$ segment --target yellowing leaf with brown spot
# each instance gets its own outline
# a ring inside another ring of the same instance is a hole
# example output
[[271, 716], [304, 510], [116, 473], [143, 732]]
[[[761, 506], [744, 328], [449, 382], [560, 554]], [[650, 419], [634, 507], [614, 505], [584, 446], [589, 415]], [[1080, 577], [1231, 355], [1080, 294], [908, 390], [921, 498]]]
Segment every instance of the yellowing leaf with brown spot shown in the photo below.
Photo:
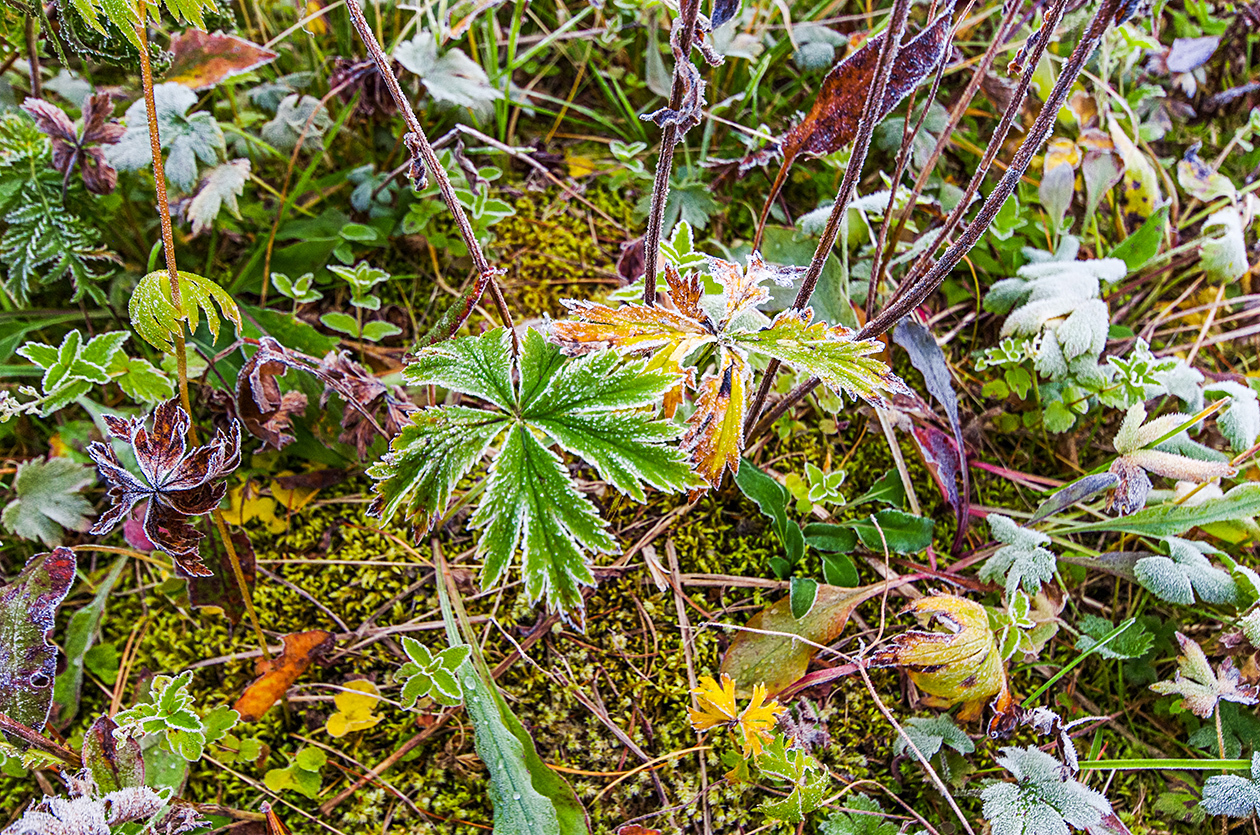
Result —
[[912, 630], [894, 637], [890, 648], [874, 653], [873, 664], [880, 666], [896, 666], [904, 670], [926, 695], [922, 701], [929, 706], [943, 708], [962, 703], [959, 719], [973, 721], [981, 716], [985, 703], [994, 697], [994, 707], [998, 714], [990, 728], [1003, 727], [1009, 720], [1014, 709], [1008, 687], [1005, 667], [985, 607], [973, 601], [952, 595], [934, 595], [918, 599], [904, 610], [914, 614], [921, 626], [940, 625], [943, 631]]
[[713, 487], [718, 486], [725, 471], [737, 472], [743, 443], [743, 425], [747, 407], [746, 387], [749, 370], [744, 360], [731, 352], [723, 351], [719, 372], [702, 380], [695, 410], [688, 421], [688, 428], [681, 447], [689, 453], [693, 470]]
[[1126, 226], [1133, 229], [1153, 213], [1161, 198], [1157, 174], [1149, 158], [1137, 148], [1118, 121], [1113, 119], [1109, 125], [1110, 136], [1124, 163], [1125, 170], [1121, 183], [1121, 200]]

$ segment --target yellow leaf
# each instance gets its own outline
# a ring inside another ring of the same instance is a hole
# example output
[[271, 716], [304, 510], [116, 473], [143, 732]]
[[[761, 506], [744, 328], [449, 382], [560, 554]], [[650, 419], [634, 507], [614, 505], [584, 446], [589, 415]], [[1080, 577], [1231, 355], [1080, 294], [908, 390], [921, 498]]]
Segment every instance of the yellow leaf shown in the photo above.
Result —
[[[323, 16], [311, 20], [307, 23], [305, 28], [308, 33], [315, 35], [324, 35], [327, 31], [327, 25]], [[305, 15], [308, 16], [319, 13], [323, 7], [319, 0], [309, 0], [305, 5]]]
[[[255, 493], [252, 484], [236, 486], [228, 493], [229, 507], [222, 511], [224, 519], [231, 524], [242, 526], [254, 519], [260, 520], [270, 533], [282, 533], [287, 527], [285, 520], [276, 517], [276, 502], [270, 497], [260, 496]], [[249, 492], [245, 493], [248, 485]]]
[[1152, 214], [1161, 198], [1156, 171], [1150, 161], [1131, 140], [1118, 121], [1113, 119], [1109, 126], [1111, 138], [1125, 165], [1121, 188], [1122, 203], [1127, 227], [1133, 228]]
[[[292, 489], [286, 489], [277, 481], [273, 481], [270, 486], [270, 492], [280, 507], [284, 508], [291, 513], [295, 513], [299, 511], [312, 501], [319, 492], [320, 487], [299, 487]], [[292, 471], [287, 470], [276, 474], [281, 477], [293, 475]]]
[[701, 381], [695, 410], [688, 420], [688, 428], [681, 447], [689, 452], [691, 467], [711, 486], [718, 486], [726, 469], [737, 472], [743, 444], [743, 426], [746, 410], [746, 386], [749, 370], [746, 362], [735, 353], [723, 349], [718, 372]]
[[1080, 163], [1081, 158], [1080, 153], [1075, 142], [1069, 139], [1056, 137], [1048, 143], [1043, 163], [1043, 170], [1047, 172], [1061, 165], [1068, 165], [1074, 168]]
[[720, 684], [710, 676], [701, 677], [700, 685], [691, 691], [696, 698], [698, 707], [689, 709], [689, 718], [694, 729], [704, 731], [719, 727], [728, 728], [738, 735], [745, 757], [760, 755], [763, 743], [771, 741], [778, 716], [785, 708], [774, 700], [766, 702], [766, 690], [763, 684], [754, 685], [752, 699], [742, 712], [737, 709], [734, 680], [722, 673]]
[[371, 728], [380, 722], [383, 717], [372, 714], [380, 700], [378, 687], [369, 680], [356, 680], [346, 684], [347, 690], [338, 692], [333, 700], [339, 711], [330, 716], [326, 723], [325, 730], [333, 737], [340, 738], [350, 733]]
[[594, 161], [589, 157], [583, 155], [573, 154], [566, 154], [566, 160], [569, 176], [575, 178], [583, 177], [592, 174], [597, 170]]
[[965, 721], [979, 719], [986, 701], [991, 699], [996, 714], [989, 727], [991, 733], [1001, 733], [1013, 727], [1016, 709], [1009, 692], [1005, 668], [985, 607], [973, 601], [952, 595], [935, 595], [918, 599], [905, 610], [915, 615], [921, 626], [940, 624], [946, 631], [913, 630], [894, 637], [891, 648], [874, 654], [873, 663], [879, 666], [901, 667], [927, 696], [922, 700], [929, 706], [941, 708], [963, 703], [959, 718]]

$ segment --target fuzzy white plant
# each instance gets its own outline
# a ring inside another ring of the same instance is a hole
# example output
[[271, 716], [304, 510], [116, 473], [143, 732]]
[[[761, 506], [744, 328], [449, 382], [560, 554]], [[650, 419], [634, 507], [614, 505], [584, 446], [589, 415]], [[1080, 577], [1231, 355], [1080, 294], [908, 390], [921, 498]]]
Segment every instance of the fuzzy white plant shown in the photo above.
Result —
[[1130, 407], [1113, 441], [1114, 448], [1119, 455], [1109, 470], [1120, 478], [1109, 501], [1109, 510], [1122, 515], [1130, 514], [1144, 507], [1152, 486], [1148, 473], [1184, 482], [1202, 483], [1236, 474], [1236, 469], [1226, 461], [1210, 460], [1189, 457], [1181, 452], [1152, 447], [1163, 438], [1192, 420], [1192, 416], [1178, 413], [1161, 416], [1148, 421], [1145, 404], [1137, 403]]

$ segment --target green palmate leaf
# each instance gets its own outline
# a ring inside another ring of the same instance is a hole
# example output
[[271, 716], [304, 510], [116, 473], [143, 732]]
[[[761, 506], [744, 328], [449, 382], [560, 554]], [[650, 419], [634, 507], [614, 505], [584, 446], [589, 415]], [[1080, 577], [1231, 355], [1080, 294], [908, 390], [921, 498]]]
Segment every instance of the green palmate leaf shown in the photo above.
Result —
[[0, 588], [0, 690], [0, 713], [38, 731], [44, 729], [52, 703], [53, 684], [56, 674], [57, 648], [49, 640], [54, 627], [56, 610], [67, 593], [74, 578], [76, 567], [75, 555], [69, 548], [56, 548], [52, 552], [34, 555], [14, 581]]
[[127, 557], [121, 557], [116, 561], [97, 588], [91, 603], [79, 610], [72, 616], [68, 625], [63, 647], [68, 666], [56, 679], [53, 696], [57, 711], [54, 724], [62, 728], [73, 720], [79, 707], [86, 655], [93, 646], [104, 613], [105, 605], [127, 562]]
[[[905, 733], [924, 757], [932, 757], [944, 747], [951, 748], [960, 754], [971, 754], [975, 749], [975, 745], [967, 734], [959, 728], [947, 714], [933, 717], [914, 717], [907, 720], [903, 726]], [[899, 736], [894, 745], [895, 754], [904, 754], [909, 748], [905, 738]]]
[[324, 135], [332, 124], [328, 111], [318, 98], [294, 93], [281, 100], [274, 118], [263, 125], [260, 131], [262, 139], [277, 149], [287, 154], [295, 149], [301, 141], [302, 151], [321, 151], [324, 145]]
[[1140, 584], [1162, 599], [1171, 602], [1190, 606], [1195, 600], [1196, 592], [1203, 601], [1216, 604], [1234, 603], [1237, 596], [1236, 584], [1228, 572], [1213, 566], [1205, 555], [1221, 553], [1209, 545], [1171, 536], [1166, 538], [1170, 556], [1159, 555], [1140, 558], [1134, 565], [1134, 574]]
[[138, 402], [154, 405], [174, 397], [174, 384], [169, 377], [146, 360], [139, 358], [130, 357], [120, 352], [115, 355], [109, 366], [110, 375], [128, 397]]
[[645, 371], [641, 363], [626, 365], [608, 351], [570, 360], [535, 331], [525, 332], [515, 380], [509, 335], [501, 329], [479, 336], [450, 340], [422, 350], [404, 373], [408, 382], [441, 386], [485, 401], [502, 411], [455, 406], [419, 410], [393, 443], [390, 452], [368, 472], [378, 481], [372, 512], [385, 521], [402, 508], [429, 524], [444, 512], [454, 487], [497, 443], [500, 447], [489, 468], [485, 494], [470, 523], [482, 531], [477, 552], [485, 561], [482, 582], [488, 586], [498, 582], [519, 548], [527, 589], [533, 601], [543, 597], [564, 612], [581, 610], [580, 586], [593, 583], [586, 554], [613, 552], [617, 547], [593, 503], [578, 492], [560, 455], [549, 446], [553, 443], [591, 464], [606, 483], [634, 498], [643, 500], [645, 484], [676, 492], [696, 484], [680, 452], [666, 443], [678, 437], [677, 426], [639, 409], [662, 397], [677, 382], [672, 374]]
[[156, 271], [144, 276], [136, 287], [129, 304], [129, 312], [132, 325], [143, 339], [155, 347], [168, 353], [174, 353], [173, 336], [182, 332], [183, 323], [187, 325], [189, 333], [195, 333], [199, 325], [201, 312], [204, 311], [212, 338], [217, 340], [220, 327], [220, 313], [240, 330], [241, 324], [240, 312], [235, 302], [219, 285], [204, 277], [183, 271], [179, 272], [180, 306], [176, 308], [171, 299], [169, 274], [165, 271]]
[[62, 543], [63, 528], [83, 532], [88, 530], [93, 507], [78, 491], [96, 482], [96, 474], [92, 469], [67, 458], [53, 458], [46, 461], [34, 460], [19, 464], [13, 485], [17, 496], [4, 509], [0, 519], [5, 529], [25, 539], [38, 539], [47, 546], [54, 547]]
[[[199, 180], [199, 165], [214, 166], [218, 164], [226, 148], [224, 135], [216, 119], [208, 112], [187, 112], [198, 102], [198, 94], [182, 84], [167, 82], [154, 86], [155, 109], [162, 149], [168, 151], [164, 167], [165, 175], [171, 184], [185, 194], [192, 194]], [[118, 143], [105, 147], [106, 158], [115, 168], [125, 171], [139, 171], [152, 165], [152, 152], [149, 135], [146, 101], [142, 96], [129, 107], [125, 114], [126, 132]]]
[[[192, 680], [192, 671], [186, 671], [174, 677], [161, 675], [153, 677], [150, 689], [149, 702], [141, 703], [116, 715], [115, 720], [119, 727], [119, 733], [135, 736], [160, 735], [171, 752], [188, 762], [200, 760], [208, 741], [207, 732], [211, 730], [194, 709], [194, 698], [189, 691]], [[219, 732], [226, 731], [226, 727], [215, 726]]]
[[802, 749], [793, 747], [789, 748], [784, 735], [778, 734], [772, 743], [766, 746], [756, 762], [760, 775], [785, 783], [790, 795], [780, 800], [763, 802], [758, 808], [770, 818], [790, 823], [800, 823], [823, 803], [831, 784], [827, 770], [811, 755]]
[[518, 546], [522, 552], [522, 564], [527, 593], [533, 603], [543, 596], [562, 611], [580, 611], [583, 606], [579, 586], [595, 584], [584, 552], [612, 553], [617, 546], [595, 506], [575, 489], [560, 457], [541, 444], [527, 428], [512, 426], [491, 468], [486, 493], [469, 525], [484, 530], [478, 544], [478, 556], [484, 560], [482, 583], [487, 587], [497, 584]]
[[1247, 483], [1236, 486], [1221, 497], [1208, 499], [1195, 506], [1167, 504], [1144, 509], [1128, 516], [1091, 523], [1071, 528], [1072, 532], [1112, 531], [1152, 537], [1179, 536], [1197, 526], [1238, 519], [1250, 519], [1260, 513], [1260, 484]]
[[883, 362], [872, 356], [883, 351], [883, 345], [877, 341], [854, 339], [849, 330], [840, 326], [830, 328], [823, 322], [811, 324], [812, 310], [798, 312], [789, 310], [780, 313], [767, 328], [759, 331], [732, 334], [733, 342], [750, 351], [772, 357], [805, 372], [815, 375], [832, 388], [876, 405], [886, 404], [882, 391], [909, 392], [902, 381], [890, 372]]
[[[1100, 657], [1110, 659], [1124, 659], [1139, 658], [1147, 654], [1154, 645], [1155, 636], [1142, 624], [1135, 622], [1112, 640], [1095, 650]], [[1076, 649], [1083, 652], [1090, 650], [1116, 628], [1108, 619], [1086, 614], [1077, 625], [1081, 633], [1075, 645]]]

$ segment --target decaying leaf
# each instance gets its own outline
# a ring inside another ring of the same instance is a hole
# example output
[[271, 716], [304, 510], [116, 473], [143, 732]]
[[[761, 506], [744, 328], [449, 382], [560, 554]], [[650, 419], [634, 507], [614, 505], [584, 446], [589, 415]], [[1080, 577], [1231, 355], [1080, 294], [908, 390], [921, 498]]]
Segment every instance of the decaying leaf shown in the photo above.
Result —
[[251, 176], [251, 164], [249, 159], [236, 159], [222, 163], [207, 171], [201, 179], [199, 188], [187, 206], [187, 214], [192, 223], [192, 231], [195, 236], [210, 228], [224, 207], [235, 217], [240, 217], [237, 199], [243, 192], [244, 186]]
[[[221, 611], [232, 624], [238, 624], [245, 611], [245, 603], [226, 550], [216, 536], [210, 540], [208, 551], [202, 555], [206, 565], [213, 574], [209, 576], [194, 576], [188, 578], [188, 592], [190, 604], [195, 608]], [[248, 588], [252, 590], [256, 579], [256, 560], [253, 548], [246, 531], [232, 531], [231, 538]]]
[[143, 530], [150, 541], [172, 556], [177, 567], [187, 576], [208, 576], [209, 570], [198, 554], [198, 543], [204, 537], [187, 520], [213, 512], [225, 495], [228, 487], [222, 478], [239, 466], [239, 424], [234, 420], [226, 433], [220, 428], [208, 444], [189, 450], [186, 438], [191, 419], [176, 399], [160, 404], [153, 412], [151, 427], [146, 429], [144, 418], [123, 419], [107, 414], [103, 418], [113, 437], [131, 445], [143, 477], [138, 478], [123, 466], [109, 441], [89, 444], [88, 451], [110, 489], [107, 494], [112, 504], [91, 529], [92, 534], [105, 535], [125, 519], [136, 504], [148, 500]]
[[943, 708], [962, 703], [963, 707], [957, 717], [964, 721], [978, 720], [989, 699], [996, 714], [989, 724], [990, 735], [1003, 735], [1015, 726], [1019, 709], [1014, 703], [1008, 687], [1006, 672], [985, 607], [973, 601], [952, 595], [932, 595], [915, 601], [904, 610], [914, 614], [923, 627], [936, 622], [946, 631], [912, 630], [894, 637], [889, 648], [874, 653], [872, 663], [877, 666], [895, 666], [904, 670], [921, 690], [928, 694], [922, 701], [930, 706]]
[[1150, 689], [1161, 694], [1181, 694], [1183, 706], [1201, 718], [1210, 718], [1221, 701], [1229, 701], [1250, 705], [1260, 702], [1260, 686], [1242, 682], [1241, 673], [1227, 657], [1215, 673], [1200, 645], [1178, 631], [1176, 637], [1183, 653], [1178, 659], [1178, 669], [1173, 680], [1150, 684]]
[[478, 275], [468, 290], [454, 302], [418, 341], [417, 347], [421, 348], [430, 346], [451, 338], [456, 334], [470, 315], [480, 300], [491, 280], [504, 271], [500, 269], [491, 269]]
[[175, 36], [169, 45], [173, 56], [165, 81], [178, 83], [197, 91], [211, 88], [232, 77], [254, 70], [275, 60], [278, 54], [270, 49], [233, 35], [220, 33], [210, 34], [199, 29], [190, 28]]
[[750, 695], [756, 685], [761, 684], [773, 696], [803, 676], [820, 645], [827, 645], [839, 636], [856, 606], [905, 581], [895, 581], [852, 588], [818, 584], [814, 605], [805, 617], [798, 619], [792, 614], [789, 597], [785, 597], [755, 615], [747, 624], [749, 631], [742, 630], [735, 635], [722, 661], [721, 672], [733, 680], [740, 695]]
[[[38, 731], [45, 727], [51, 709], [56, 668], [57, 647], [49, 641], [54, 626], [56, 610], [68, 592], [75, 576], [76, 562], [74, 551], [60, 546], [51, 552], [34, 555], [13, 581], [0, 588], [0, 712], [14, 720]], [[10, 742], [21, 745], [20, 739], [10, 738]]]
[[28, 98], [22, 106], [34, 119], [39, 129], [49, 137], [52, 145], [52, 166], [68, 180], [75, 167], [79, 167], [86, 189], [93, 194], [104, 195], [113, 192], [117, 182], [117, 171], [107, 162], [103, 146], [116, 144], [127, 130], [119, 123], [112, 119], [113, 105], [111, 97], [105, 92], [85, 97], [82, 108], [84, 126], [81, 133], [77, 131], [67, 115], [53, 104], [35, 97]]
[[284, 348], [268, 337], [260, 339], [260, 349], [250, 356], [238, 374], [236, 388], [236, 412], [248, 432], [264, 441], [266, 446], [279, 450], [295, 440], [294, 436], [287, 433], [292, 416], [304, 412], [307, 405], [307, 396], [298, 390], [281, 393], [277, 378], [283, 375], [291, 364], [283, 360]]
[[334, 643], [332, 634], [323, 630], [312, 630], [304, 632], [287, 634], [283, 637], [284, 651], [279, 657], [269, 660], [260, 660], [257, 666], [259, 677], [247, 687], [234, 706], [242, 722], [253, 722], [261, 718], [276, 701], [280, 699], [313, 662], [329, 650]]
[[103, 715], [97, 718], [84, 736], [82, 755], [84, 767], [90, 774], [97, 790], [102, 794], [144, 785], [145, 769], [140, 743], [129, 735], [115, 736], [114, 732], [118, 726], [109, 716]]
[[267, 831], [267, 835], [291, 835], [291, 831], [280, 819], [269, 803], [263, 803], [261, 808], [266, 817]]
[[33, 460], [19, 463], [12, 485], [17, 496], [7, 504], [0, 515], [0, 522], [6, 530], [26, 540], [40, 540], [45, 546], [54, 547], [62, 544], [64, 529], [86, 532], [92, 524], [88, 516], [93, 512], [92, 505], [78, 492], [96, 481], [91, 469], [69, 458], [54, 457], [47, 460]]

